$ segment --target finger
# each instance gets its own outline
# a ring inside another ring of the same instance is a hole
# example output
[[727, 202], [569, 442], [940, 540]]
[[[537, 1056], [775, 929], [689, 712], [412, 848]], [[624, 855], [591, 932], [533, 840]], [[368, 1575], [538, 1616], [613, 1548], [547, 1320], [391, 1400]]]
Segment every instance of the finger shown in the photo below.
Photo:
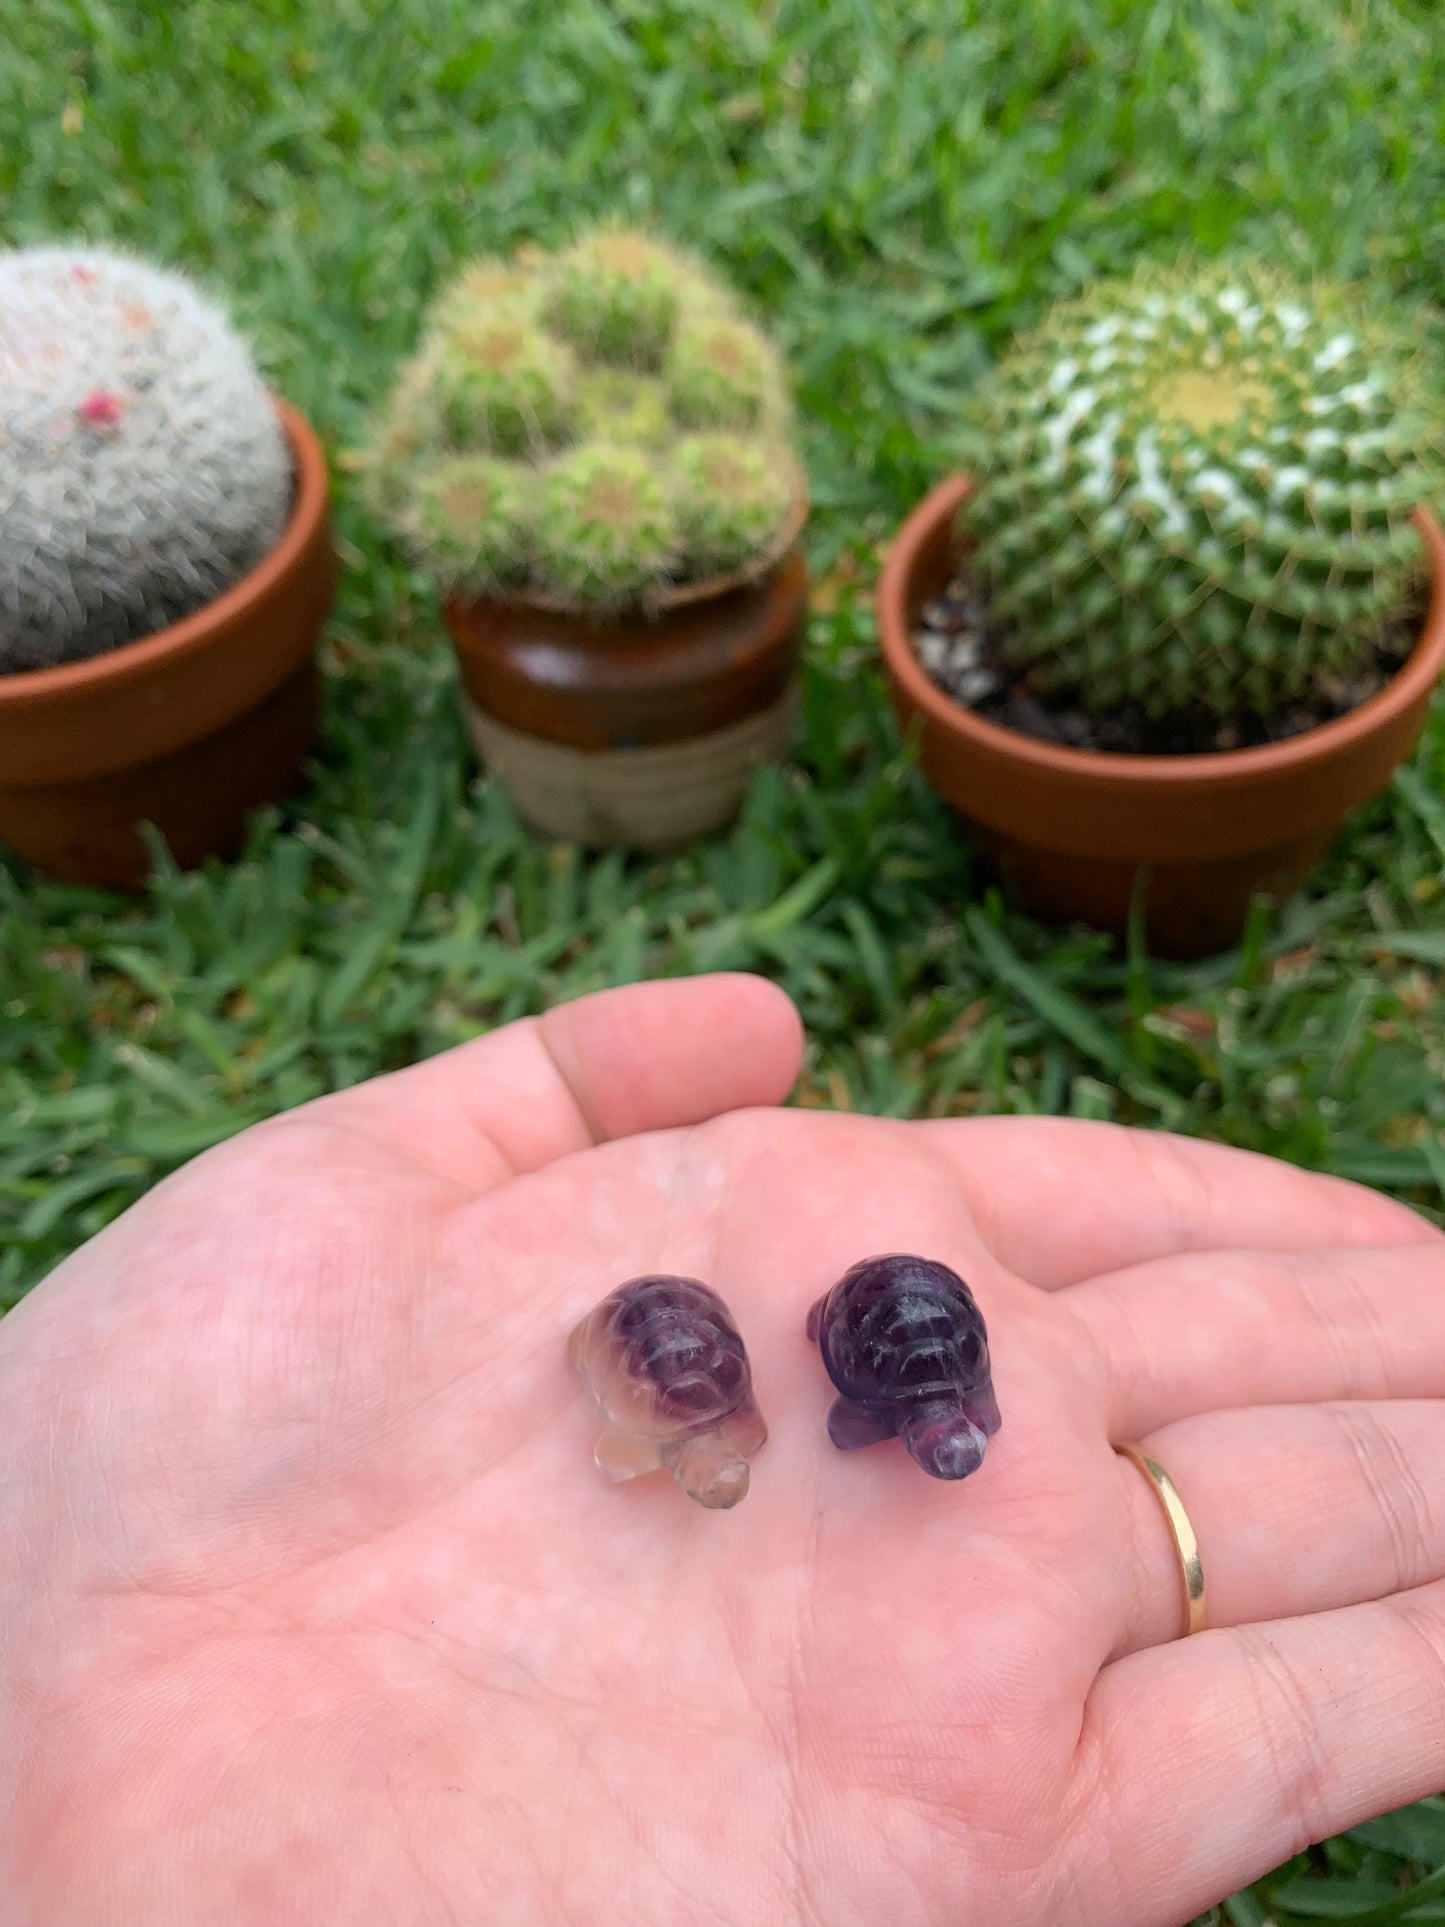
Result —
[[1406, 1208], [1366, 1188], [1248, 1152], [1203, 1141], [1084, 1120], [1004, 1117], [934, 1122], [919, 1126], [948, 1151], [984, 1239], [1007, 1267], [1037, 1285], [1052, 1288], [1175, 1253], [1209, 1249], [1288, 1249], [1335, 1245], [1441, 1242], [1441, 1234]]
[[1177, 1257], [1085, 1282], [1067, 1292], [1066, 1305], [1089, 1329], [1106, 1369], [1110, 1433], [1116, 1441], [1135, 1439], [1171, 1421], [1217, 1408], [1324, 1400], [1445, 1397], [1445, 1251], [1437, 1243], [1305, 1252], [1227, 1252]]
[[563, 1004], [538, 1019], [523, 1020], [401, 1072], [382, 1077], [309, 1107], [307, 1117], [383, 1139], [408, 1159], [479, 1190], [607, 1139], [704, 1121], [733, 1109], [780, 1103], [796, 1078], [802, 1051], [801, 1023], [787, 995], [767, 981], [740, 973], [630, 985]]
[[[1445, 1577], [1445, 1400], [1430, 1399], [1272, 1407], [1186, 1419], [1152, 1434], [1144, 1443], [1174, 1480], [1200, 1545], [1210, 1626], [1231, 1626], [1314, 1613], [1380, 1598]], [[1173, 1640], [1182, 1629], [1179, 1557], [1150, 1483], [1129, 1460], [1114, 1461], [1131, 1524], [1132, 1572], [1120, 1652]]]
[[1316, 1841], [1437, 1790], [1445, 1779], [1445, 1583], [1324, 1614], [1208, 1633], [1125, 1658], [1103, 1669], [1089, 1698], [1076, 1758], [1075, 1852], [1081, 1857], [1079, 1888], [1118, 1896], [1108, 1918], [1119, 1927], [1142, 1927], [1189, 1918]]

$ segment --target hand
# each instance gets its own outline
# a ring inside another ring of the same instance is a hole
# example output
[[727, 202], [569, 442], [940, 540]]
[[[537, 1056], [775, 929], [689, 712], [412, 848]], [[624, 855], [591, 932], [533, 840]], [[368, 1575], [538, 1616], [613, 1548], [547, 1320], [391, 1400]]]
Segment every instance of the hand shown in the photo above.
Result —
[[[6, 1927], [277, 1927], [277, 1923], [838, 1927], [1171, 1927], [1314, 1839], [1445, 1782], [1445, 1245], [1390, 1201], [1242, 1153], [1097, 1125], [1034, 1119], [915, 1124], [771, 1109], [798, 1067], [797, 1021], [779, 992], [742, 978], [630, 988], [587, 1000], [261, 1126], [189, 1165], [66, 1263], [0, 1327], [0, 1883]], [[563, 1354], [570, 1324], [616, 1281], [655, 1268], [704, 1276], [725, 1294], [747, 1339], [771, 1439], [736, 1512], [705, 1513], [662, 1477], [608, 1488], [589, 1464], [597, 1423]], [[832, 1391], [802, 1330], [807, 1306], [853, 1259], [892, 1248], [943, 1258], [970, 1280], [988, 1319], [1003, 1426], [977, 1476], [953, 1486], [924, 1478], [895, 1443], [843, 1457], [823, 1432]], [[1175, 1557], [1146, 1481], [1109, 1443], [1142, 1436], [1175, 1476], [1203, 1543], [1213, 1630], [1182, 1643]]]

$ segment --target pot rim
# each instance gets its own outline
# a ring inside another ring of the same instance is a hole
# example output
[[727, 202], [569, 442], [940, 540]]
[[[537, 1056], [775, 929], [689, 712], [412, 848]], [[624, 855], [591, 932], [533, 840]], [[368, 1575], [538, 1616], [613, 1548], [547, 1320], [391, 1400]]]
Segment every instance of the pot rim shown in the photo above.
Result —
[[294, 568], [328, 511], [328, 477], [326, 460], [319, 438], [301, 413], [279, 395], [270, 396], [285, 433], [295, 475], [295, 495], [290, 516], [277, 541], [265, 555], [221, 595], [171, 625], [95, 656], [51, 667], [0, 673], [0, 713], [12, 715], [32, 706], [61, 702], [83, 691], [89, 696], [111, 684], [120, 688], [167, 659], [182, 658], [205, 647], [219, 627], [228, 626], [246, 608], [266, 596], [281, 578]]
[[639, 614], [651, 620], [696, 603], [711, 600], [757, 584], [779, 565], [797, 543], [812, 507], [806, 479], [800, 476], [797, 490], [787, 515], [769, 547], [760, 556], [732, 571], [691, 583], [678, 584], [623, 605], [601, 607], [539, 592], [503, 589], [472, 591], [460, 587], [443, 593], [442, 604], [466, 607], [490, 603], [607, 626]]
[[1382, 688], [1351, 711], [1290, 738], [1240, 749], [1172, 755], [1089, 750], [1049, 743], [987, 720], [953, 699], [927, 675], [912, 646], [908, 617], [908, 591], [918, 553], [942, 521], [951, 520], [974, 486], [969, 475], [955, 474], [936, 485], [915, 507], [902, 524], [886, 558], [877, 586], [878, 636], [885, 665], [913, 706], [941, 727], [988, 750], [1044, 772], [1121, 786], [1176, 786], [1182, 789], [1228, 785], [1314, 762], [1360, 740], [1426, 697], [1445, 669], [1445, 533], [1430, 510], [1420, 507], [1411, 516], [1424, 544], [1430, 579], [1429, 603], [1412, 655]]

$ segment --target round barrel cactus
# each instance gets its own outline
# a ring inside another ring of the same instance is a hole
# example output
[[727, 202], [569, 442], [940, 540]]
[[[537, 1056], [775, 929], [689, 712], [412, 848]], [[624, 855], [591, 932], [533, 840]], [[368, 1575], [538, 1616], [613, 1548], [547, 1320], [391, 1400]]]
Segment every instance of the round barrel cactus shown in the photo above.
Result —
[[647, 235], [609, 227], [584, 235], [555, 256], [528, 246], [509, 259], [483, 258], [462, 269], [432, 305], [416, 355], [402, 369], [365, 456], [372, 504], [412, 553], [448, 590], [537, 594], [600, 614], [647, 603], [672, 586], [765, 569], [775, 559], [806, 488], [790, 442], [787, 390], [777, 353], [720, 282], [693, 259]]
[[220, 311], [179, 275], [101, 249], [43, 246], [0, 252], [0, 673], [46, 667], [98, 654], [149, 634], [197, 610], [231, 586], [275, 545], [290, 513], [293, 479], [286, 438], [246, 347]]
[[1365, 312], [1345, 288], [1298, 284], [1259, 264], [1216, 263], [1200, 268], [1146, 269], [1062, 303], [1006, 354], [977, 397], [966, 429], [965, 459], [977, 483], [960, 519], [1004, 654], [1035, 690], [1102, 718], [1134, 705], [1152, 720], [1192, 712], [1228, 721], [1247, 715], [1268, 720], [1329, 693], [1370, 667], [1387, 629], [1408, 605], [1425, 563], [1411, 514], [1436, 496], [1438, 431], [1411, 345]]

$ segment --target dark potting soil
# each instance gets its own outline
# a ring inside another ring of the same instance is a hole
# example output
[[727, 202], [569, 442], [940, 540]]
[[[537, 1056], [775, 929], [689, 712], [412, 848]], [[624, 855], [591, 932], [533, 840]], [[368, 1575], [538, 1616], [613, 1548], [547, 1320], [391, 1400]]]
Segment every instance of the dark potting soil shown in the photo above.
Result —
[[957, 701], [992, 723], [1041, 740], [1081, 749], [1151, 755], [1196, 754], [1250, 747], [1299, 735], [1356, 709], [1394, 676], [1412, 651], [1425, 613], [1422, 600], [1384, 625], [1370, 669], [1354, 678], [1342, 679], [1318, 699], [1271, 720], [1248, 716], [1225, 723], [1201, 710], [1152, 719], [1132, 705], [1097, 723], [1080, 711], [1031, 690], [1028, 677], [1007, 665], [999, 645], [999, 628], [991, 619], [984, 598], [964, 574], [924, 607], [911, 637], [916, 655], [931, 680]]

